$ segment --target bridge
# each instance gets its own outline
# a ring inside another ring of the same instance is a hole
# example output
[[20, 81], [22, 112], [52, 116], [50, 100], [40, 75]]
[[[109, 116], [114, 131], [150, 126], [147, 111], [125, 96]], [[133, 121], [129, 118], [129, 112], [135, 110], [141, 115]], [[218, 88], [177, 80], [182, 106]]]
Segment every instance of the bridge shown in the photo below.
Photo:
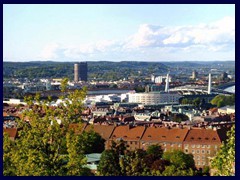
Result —
[[[204, 94], [208, 94], [208, 87], [206, 86], [181, 86], [183, 87], [178, 87], [170, 89], [168, 90], [171, 92], [177, 92], [182, 95], [191, 95]], [[221, 89], [216, 88], [212, 88], [211, 90], [211, 94], [220, 94], [227, 95], [236, 94], [234, 93], [225, 91]]]

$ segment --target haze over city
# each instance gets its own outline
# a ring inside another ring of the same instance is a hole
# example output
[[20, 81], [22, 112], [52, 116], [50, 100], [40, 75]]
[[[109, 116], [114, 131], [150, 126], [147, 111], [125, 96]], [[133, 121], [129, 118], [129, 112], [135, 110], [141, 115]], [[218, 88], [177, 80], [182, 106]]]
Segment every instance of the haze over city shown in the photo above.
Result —
[[235, 4], [199, 4], [197, 5], [179, 4], [137, 5], [124, 4], [118, 5], [103, 4], [97, 5], [84, 5], [80, 4], [76, 5], [28, 5], [21, 4], [16, 5], [6, 4], [3, 7], [3, 61], [50, 61], [108, 61], [201, 61], [218, 60], [222, 61], [235, 60]]

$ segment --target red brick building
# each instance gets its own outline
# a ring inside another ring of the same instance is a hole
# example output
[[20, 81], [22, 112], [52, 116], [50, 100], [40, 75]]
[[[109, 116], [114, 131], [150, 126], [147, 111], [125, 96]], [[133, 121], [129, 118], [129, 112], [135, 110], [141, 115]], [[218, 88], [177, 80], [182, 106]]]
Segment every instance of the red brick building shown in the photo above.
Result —
[[186, 128], [182, 129], [178, 128], [157, 127], [148, 127], [145, 132], [141, 140], [141, 147], [139, 148], [146, 149], [147, 149], [148, 146], [153, 144], [157, 144], [161, 145], [162, 149], [165, 151], [176, 149], [182, 150], [183, 149], [182, 145], [185, 138], [188, 132], [188, 129]]
[[224, 128], [220, 129], [190, 129], [183, 143], [184, 150], [183, 151], [188, 154], [193, 154], [195, 162], [196, 167], [198, 168], [206, 166], [209, 166], [209, 159], [214, 156], [219, 149], [223, 141], [226, 140], [226, 133], [228, 129]]
[[106, 148], [110, 148], [111, 144], [111, 141], [116, 141], [121, 139], [126, 142], [127, 148], [129, 150], [133, 150], [142, 148], [140, 146], [140, 141], [146, 128], [143, 126], [135, 126], [125, 125], [123, 126], [118, 126], [114, 129], [113, 133], [108, 141], [108, 147]]

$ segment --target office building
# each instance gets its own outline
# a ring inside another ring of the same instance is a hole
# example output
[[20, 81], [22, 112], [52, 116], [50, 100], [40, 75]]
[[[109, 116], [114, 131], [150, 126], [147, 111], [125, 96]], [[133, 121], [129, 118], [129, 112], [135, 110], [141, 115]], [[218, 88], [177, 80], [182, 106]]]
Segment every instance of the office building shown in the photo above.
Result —
[[82, 81], [87, 81], [87, 77], [88, 69], [87, 62], [82, 62], [74, 64], [74, 80], [75, 82]]

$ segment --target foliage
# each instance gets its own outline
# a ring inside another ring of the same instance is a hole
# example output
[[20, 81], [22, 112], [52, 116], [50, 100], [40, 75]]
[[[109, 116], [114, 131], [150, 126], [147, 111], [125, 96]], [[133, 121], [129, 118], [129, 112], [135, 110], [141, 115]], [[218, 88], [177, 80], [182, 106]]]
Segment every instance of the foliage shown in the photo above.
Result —
[[181, 100], [181, 104], [192, 104], [192, 101], [186, 98], [184, 98]]
[[108, 176], [117, 176], [121, 175], [121, 169], [119, 163], [119, 154], [115, 151], [112, 149], [108, 149], [110, 150], [104, 150], [101, 156], [100, 161], [98, 165], [97, 170], [99, 174], [99, 175]]
[[[118, 80], [130, 77], [134, 77], [139, 76], [138, 71], [142, 71], [141, 75], [148, 75], [152, 73], [157, 73], [166, 72], [168, 67], [163, 64], [158, 62], [130, 62], [126, 61], [118, 62], [102, 61], [97, 62], [88, 62], [88, 75], [89, 79], [104, 80], [110, 81], [114, 80]], [[74, 62], [54, 62], [48, 61], [46, 62], [36, 61], [34, 62], [3, 62], [3, 74], [4, 78], [10, 78], [14, 77], [23, 78], [27, 78], [32, 79], [36, 77], [43, 78], [61, 78], [66, 77], [73, 80], [73, 68]], [[118, 69], [118, 71], [115, 70]]]
[[165, 176], [194, 176], [195, 174], [193, 169], [192, 168], [186, 169], [182, 169], [174, 165], [169, 165], [171, 166], [166, 166], [166, 169], [163, 171], [162, 175]]
[[216, 171], [214, 175], [223, 176], [230, 176], [236, 173], [234, 171], [235, 167], [234, 168], [235, 164], [235, 126], [236, 125], [232, 126], [231, 130], [227, 132], [227, 134], [228, 138], [226, 142], [223, 143], [220, 149], [217, 153], [215, 157], [212, 159], [211, 163], [211, 167], [215, 169]]
[[190, 168], [195, 169], [195, 165], [194, 161], [193, 156], [192, 154], [186, 154], [183, 152], [179, 150], [174, 150], [172, 151], [168, 151], [163, 154], [163, 159], [170, 161], [170, 163], [181, 169], [186, 169]]
[[163, 150], [160, 145], [155, 144], [153, 145], [148, 146], [147, 150], [146, 151], [147, 154], [149, 155], [153, 155], [155, 159], [159, 159], [162, 158], [163, 152]]
[[235, 94], [231, 95], [218, 95], [211, 100], [211, 104], [216, 105], [218, 106], [216, 107], [222, 107], [228, 105], [234, 105], [235, 103]]
[[199, 107], [199, 106], [201, 102], [200, 98], [198, 96], [197, 98], [193, 100], [193, 102], [194, 106]]
[[92, 130], [89, 132], [84, 131], [80, 136], [79, 145], [81, 148], [82, 153], [86, 154], [95, 153], [102, 153], [104, 150], [104, 144], [105, 140], [97, 133], [94, 131]]
[[139, 149], [134, 151], [129, 151], [122, 157], [120, 161], [120, 165], [122, 170], [122, 174], [126, 176], [138, 176], [145, 175], [145, 173], [147, 173], [146, 165], [144, 161], [145, 160], [146, 152], [143, 150]]
[[[3, 157], [4, 169], [4, 175], [31, 176], [40, 176], [83, 175], [92, 175], [90, 169], [86, 168], [86, 158], [84, 153], [89, 152], [90, 149], [102, 141], [99, 136], [92, 132], [81, 134], [80, 135], [75, 133], [69, 129], [69, 124], [73, 122], [78, 123], [81, 128], [81, 122], [82, 100], [86, 93], [86, 89], [82, 91], [78, 90], [68, 95], [64, 103], [59, 107], [49, 107], [47, 101], [40, 102], [38, 94], [35, 98], [30, 96], [25, 98], [29, 108], [24, 111], [21, 119], [18, 120], [18, 128], [22, 128], [19, 132], [19, 137], [13, 142], [11, 142], [8, 136], [4, 134], [4, 147], [3, 145], [4, 153]], [[24, 120], [29, 119], [29, 122]]]

